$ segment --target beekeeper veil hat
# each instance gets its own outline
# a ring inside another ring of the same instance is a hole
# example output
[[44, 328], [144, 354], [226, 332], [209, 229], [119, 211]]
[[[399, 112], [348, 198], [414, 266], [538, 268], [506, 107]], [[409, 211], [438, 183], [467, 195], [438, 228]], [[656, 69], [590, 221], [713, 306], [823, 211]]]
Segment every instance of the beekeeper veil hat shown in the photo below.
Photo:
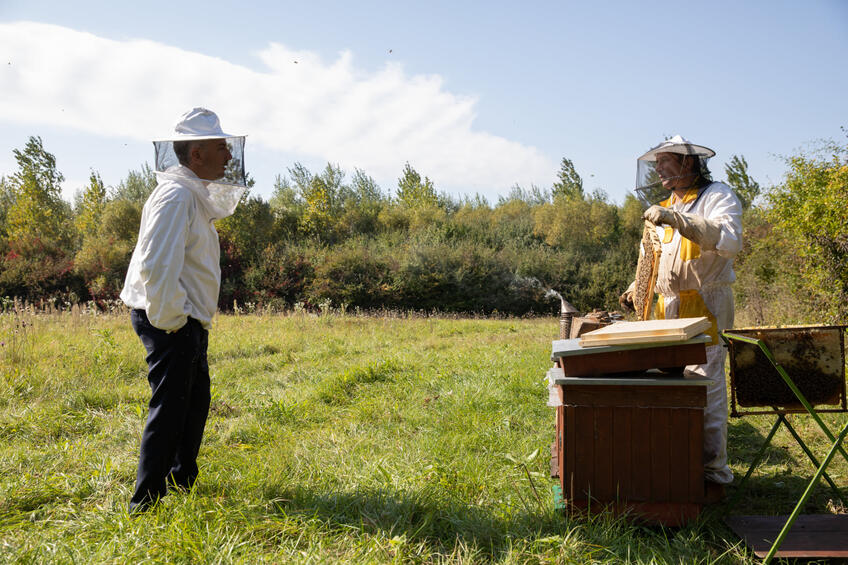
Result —
[[708, 160], [715, 155], [715, 151], [707, 147], [695, 144], [678, 135], [674, 135], [652, 148], [637, 159], [636, 194], [645, 205], [652, 205], [668, 197], [668, 190], [663, 187], [656, 169], [657, 153], [674, 153], [698, 160], [698, 166], [684, 176], [692, 178], [693, 183], [700, 177], [701, 179], [710, 180], [710, 172], [707, 166]]
[[218, 116], [209, 109], [197, 107], [182, 115], [174, 127], [173, 132], [165, 137], [153, 140], [155, 151], [155, 169], [158, 176], [168, 177], [180, 174], [179, 166], [181, 165], [179, 154], [186, 152], [188, 148], [185, 142], [213, 139], [225, 139], [232, 157], [227, 164], [224, 176], [211, 182], [204, 181], [209, 194], [209, 198], [215, 209], [214, 215], [219, 218], [232, 214], [241, 197], [246, 191], [246, 181], [244, 155], [245, 135], [230, 134], [223, 131]]

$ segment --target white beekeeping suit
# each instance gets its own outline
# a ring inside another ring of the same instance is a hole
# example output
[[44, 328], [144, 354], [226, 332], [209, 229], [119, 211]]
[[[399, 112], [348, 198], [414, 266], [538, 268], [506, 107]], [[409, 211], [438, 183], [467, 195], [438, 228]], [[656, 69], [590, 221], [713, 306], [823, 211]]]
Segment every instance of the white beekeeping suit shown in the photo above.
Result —
[[154, 141], [158, 184], [144, 205], [137, 243], [130, 262], [121, 298], [131, 308], [130, 321], [145, 348], [151, 394], [146, 424], [141, 438], [135, 488], [129, 503], [130, 514], [137, 515], [155, 506], [170, 490], [191, 490], [200, 472], [197, 461], [211, 401], [211, 387], [208, 362], [208, 331], [216, 309], [220, 285], [219, 244], [214, 221], [232, 214], [245, 189], [243, 152], [245, 137], [223, 133], [217, 114], [205, 108], [195, 108], [181, 117], [168, 138]]
[[698, 166], [693, 169], [698, 180], [689, 187], [666, 193], [667, 198], [646, 211], [645, 217], [657, 225], [657, 231], [662, 243], [662, 251], [655, 288], [659, 296], [655, 312], [656, 319], [684, 318], [705, 316], [713, 323], [708, 333], [712, 339], [707, 348], [707, 363], [687, 367], [687, 373], [709, 378], [704, 427], [705, 478], [724, 485], [733, 481], [733, 475], [727, 464], [726, 446], [727, 436], [727, 392], [724, 365], [726, 350], [719, 340], [718, 332], [733, 327], [734, 303], [731, 285], [735, 280], [732, 260], [742, 247], [741, 204], [731, 188], [723, 183], [709, 181], [705, 161], [715, 153], [710, 149], [692, 144], [677, 135], [639, 157], [640, 173], [639, 184], [652, 177], [651, 164], [655, 164], [659, 153], [672, 153], [698, 159]]

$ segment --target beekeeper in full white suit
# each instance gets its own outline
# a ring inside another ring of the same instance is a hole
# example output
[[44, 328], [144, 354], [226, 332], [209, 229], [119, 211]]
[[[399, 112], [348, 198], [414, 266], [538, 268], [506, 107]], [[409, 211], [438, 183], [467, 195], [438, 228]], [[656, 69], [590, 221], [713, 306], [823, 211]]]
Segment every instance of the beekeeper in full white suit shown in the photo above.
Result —
[[[741, 203], [730, 187], [723, 183], [712, 181], [706, 163], [716, 153], [709, 148], [692, 143], [676, 134], [639, 157], [637, 163], [637, 192], [642, 196], [659, 191], [664, 198], [647, 209], [643, 218], [655, 224], [662, 243], [662, 251], [655, 288], [658, 295], [654, 318], [664, 319], [706, 316], [713, 323], [708, 333], [712, 340], [706, 348], [707, 364], [687, 366], [687, 373], [707, 377], [712, 382], [708, 387], [704, 426], [704, 457], [708, 496], [720, 497], [725, 484], [732, 482], [733, 474], [727, 464], [727, 392], [724, 367], [726, 352], [718, 337], [718, 332], [733, 326], [734, 303], [731, 285], [735, 280], [732, 260], [742, 247]], [[633, 284], [620, 298], [623, 305], [632, 305]]]
[[217, 305], [221, 276], [219, 264], [219, 243], [214, 221], [231, 215], [245, 190], [243, 150], [245, 137], [224, 133], [216, 114], [204, 108], [195, 108], [182, 116], [169, 136], [154, 142], [158, 184], [144, 205], [137, 243], [130, 262], [121, 298], [131, 309], [131, 323], [147, 352], [148, 378], [152, 393], [147, 420], [142, 437], [135, 489], [129, 504], [130, 513], [137, 514], [150, 508], [171, 489], [190, 489], [198, 476], [197, 458], [210, 404], [210, 384], [207, 357], [208, 333]]

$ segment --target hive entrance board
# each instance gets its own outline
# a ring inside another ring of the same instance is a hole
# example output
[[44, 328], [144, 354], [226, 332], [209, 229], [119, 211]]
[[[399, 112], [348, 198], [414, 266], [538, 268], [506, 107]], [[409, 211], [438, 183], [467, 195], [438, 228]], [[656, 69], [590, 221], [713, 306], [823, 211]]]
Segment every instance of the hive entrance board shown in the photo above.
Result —
[[579, 343], [581, 347], [643, 343], [686, 341], [708, 330], [711, 326], [709, 319], [705, 317], [661, 320], [653, 320], [634, 322], [618, 322], [600, 329], [584, 334], [580, 339]]

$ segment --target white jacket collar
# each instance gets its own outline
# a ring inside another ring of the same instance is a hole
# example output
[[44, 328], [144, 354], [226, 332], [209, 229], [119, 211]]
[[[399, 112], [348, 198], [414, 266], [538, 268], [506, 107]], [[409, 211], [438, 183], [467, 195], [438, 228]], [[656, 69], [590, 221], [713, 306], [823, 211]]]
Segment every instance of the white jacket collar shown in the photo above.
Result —
[[173, 181], [191, 190], [197, 196], [199, 204], [210, 221], [224, 218], [233, 214], [240, 200], [247, 189], [244, 187], [223, 182], [200, 179], [191, 169], [182, 165], [175, 165], [164, 171], [155, 171], [160, 182]]

